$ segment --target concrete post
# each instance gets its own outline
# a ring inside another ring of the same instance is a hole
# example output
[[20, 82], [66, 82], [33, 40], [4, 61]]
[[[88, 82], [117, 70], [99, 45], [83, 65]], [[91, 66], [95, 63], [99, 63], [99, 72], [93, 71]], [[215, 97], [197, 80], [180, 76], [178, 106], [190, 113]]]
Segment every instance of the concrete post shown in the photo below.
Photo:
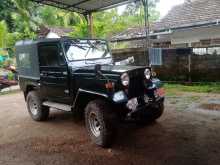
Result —
[[191, 53], [189, 53], [188, 56], [188, 82], [191, 83], [192, 82], [191, 75]]

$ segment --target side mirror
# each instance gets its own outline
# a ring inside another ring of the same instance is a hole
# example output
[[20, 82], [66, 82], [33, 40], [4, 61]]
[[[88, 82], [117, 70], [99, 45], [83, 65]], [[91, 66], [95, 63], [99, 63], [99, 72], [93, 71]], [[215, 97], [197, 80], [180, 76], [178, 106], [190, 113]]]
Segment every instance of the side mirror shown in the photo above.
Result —
[[134, 56], [130, 57], [129, 56], [127, 60], [129, 64], [133, 64], [135, 61]]
[[126, 59], [115, 63], [115, 65], [130, 65], [134, 63], [135, 61], [133, 56], [131, 57], [129, 57]]

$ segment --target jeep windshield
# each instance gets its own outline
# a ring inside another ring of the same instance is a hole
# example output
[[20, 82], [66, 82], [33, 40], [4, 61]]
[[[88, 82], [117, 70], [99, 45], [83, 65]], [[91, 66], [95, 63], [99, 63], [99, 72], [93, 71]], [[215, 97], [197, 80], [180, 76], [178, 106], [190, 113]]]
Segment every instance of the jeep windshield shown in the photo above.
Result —
[[80, 61], [85, 60], [94, 61], [96, 60], [112, 58], [106, 41], [102, 40], [71, 40], [64, 43], [64, 44], [66, 55], [69, 61]]

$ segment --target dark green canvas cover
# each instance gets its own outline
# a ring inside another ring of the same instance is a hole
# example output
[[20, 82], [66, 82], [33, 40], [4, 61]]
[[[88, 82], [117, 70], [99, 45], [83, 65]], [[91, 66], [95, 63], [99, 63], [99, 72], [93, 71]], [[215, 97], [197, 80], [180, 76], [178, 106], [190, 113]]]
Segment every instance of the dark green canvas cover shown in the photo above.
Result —
[[40, 78], [39, 66], [39, 62], [37, 48], [37, 43], [34, 41], [20, 41], [16, 43], [15, 47], [16, 51], [16, 55], [17, 67], [19, 74], [20, 77], [25, 77], [29, 78], [38, 79]]

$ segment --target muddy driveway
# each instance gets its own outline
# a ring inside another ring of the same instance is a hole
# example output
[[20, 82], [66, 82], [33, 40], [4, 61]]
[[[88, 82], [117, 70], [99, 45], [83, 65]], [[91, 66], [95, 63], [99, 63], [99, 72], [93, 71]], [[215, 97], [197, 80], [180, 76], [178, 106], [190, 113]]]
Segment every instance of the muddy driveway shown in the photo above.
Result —
[[103, 149], [96, 146], [91, 143], [87, 135], [83, 122], [75, 122], [70, 114], [57, 111], [51, 113], [49, 121], [41, 123], [37, 123], [31, 120], [27, 112], [23, 98], [22, 93], [18, 93], [0, 96], [0, 165], [60, 165], [79, 164], [86, 165], [90, 164], [99, 165], [112, 165], [116, 164], [125, 165], [165, 165], [220, 165], [220, 109], [218, 112], [218, 107], [220, 99], [220, 95], [208, 94], [182, 93], [177, 96], [169, 96], [166, 101], [166, 110], [164, 115], [156, 122], [145, 127], [139, 128], [132, 124], [124, 124], [120, 125], [118, 137], [111, 149]]

